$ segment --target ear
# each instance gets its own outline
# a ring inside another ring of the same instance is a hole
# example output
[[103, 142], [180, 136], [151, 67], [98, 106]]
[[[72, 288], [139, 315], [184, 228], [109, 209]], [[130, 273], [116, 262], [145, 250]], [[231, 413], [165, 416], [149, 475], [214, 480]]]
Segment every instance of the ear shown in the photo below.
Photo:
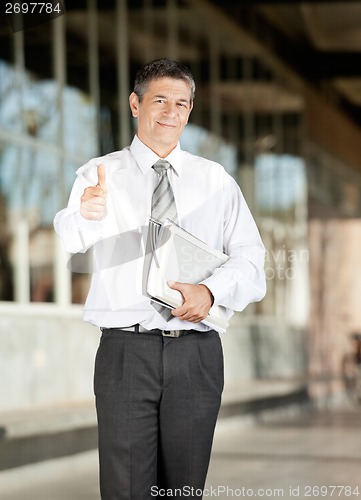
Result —
[[130, 107], [133, 117], [137, 117], [138, 116], [139, 104], [139, 99], [136, 93], [132, 92], [129, 97], [129, 101]]

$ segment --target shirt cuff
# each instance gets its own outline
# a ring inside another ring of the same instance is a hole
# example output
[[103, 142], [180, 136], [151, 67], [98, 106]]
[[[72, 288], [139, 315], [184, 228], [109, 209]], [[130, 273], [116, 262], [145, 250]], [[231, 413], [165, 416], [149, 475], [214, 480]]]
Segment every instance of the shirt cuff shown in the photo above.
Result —
[[200, 282], [199, 284], [202, 284], [208, 287], [212, 294], [214, 298], [214, 305], [223, 305], [227, 301], [227, 297], [229, 297], [230, 293], [230, 284], [229, 280], [225, 278], [222, 274], [213, 274], [213, 275]]
[[74, 214], [75, 216], [75, 221], [79, 232], [79, 236], [82, 242], [83, 250], [87, 249], [95, 243], [99, 238], [102, 233], [105, 226], [106, 220], [106, 214], [102, 219], [98, 220], [89, 220], [84, 218], [79, 211]]

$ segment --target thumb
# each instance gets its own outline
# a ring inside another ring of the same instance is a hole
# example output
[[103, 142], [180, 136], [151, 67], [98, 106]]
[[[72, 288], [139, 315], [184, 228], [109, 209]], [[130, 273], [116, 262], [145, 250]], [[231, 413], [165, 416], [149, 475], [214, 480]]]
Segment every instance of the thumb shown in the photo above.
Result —
[[98, 180], [97, 186], [103, 189], [104, 190], [106, 190], [106, 169], [104, 165], [103, 164], [99, 164], [97, 168], [97, 172]]
[[180, 291], [184, 288], [183, 286], [184, 284], [179, 282], [175, 282], [171, 280], [170, 279], [167, 283], [170, 288]]
[[179, 291], [182, 297], [183, 301], [187, 300], [187, 296], [188, 296], [187, 292], [188, 284], [180, 282], [175, 282], [171, 280], [170, 279], [167, 283], [169, 287], [175, 290]]

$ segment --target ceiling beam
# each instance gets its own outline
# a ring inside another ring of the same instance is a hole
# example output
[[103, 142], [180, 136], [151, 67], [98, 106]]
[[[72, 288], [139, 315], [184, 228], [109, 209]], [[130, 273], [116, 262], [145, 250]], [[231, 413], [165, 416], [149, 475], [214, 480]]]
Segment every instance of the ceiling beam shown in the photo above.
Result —
[[[301, 43], [293, 40], [288, 37], [274, 26], [256, 10], [251, 7], [245, 7], [242, 1], [242, 7], [233, 5], [229, 12], [244, 30], [252, 34], [255, 39], [262, 40], [266, 40], [269, 47], [288, 65], [304, 78], [314, 82], [333, 79], [337, 77], [357, 77], [361, 76], [361, 51], [347, 52], [338, 51], [340, 52], [319, 51], [305, 40]], [[226, 9], [226, 2], [222, 6]], [[219, 0], [212, 0], [215, 3]]]
[[357, 78], [361, 76], [361, 52], [324, 52], [308, 51], [304, 54], [303, 65], [307, 78], [314, 80], [328, 80], [338, 78], [343, 78], [347, 77], [352, 78]]
[[[305, 39], [301, 40], [294, 40], [288, 37], [265, 18], [259, 10], [252, 7], [257, 4], [266, 3], [256, 0], [251, 2], [245, 1], [237, 2], [226, 0], [211, 0], [212, 5], [224, 13], [245, 33], [249, 35], [250, 39], [258, 41], [264, 48], [262, 55], [262, 49], [258, 51], [258, 55], [266, 56], [267, 63], [269, 54], [276, 54], [278, 59], [304, 82], [308, 82], [317, 90], [322, 83], [328, 85], [332, 96], [337, 99], [338, 104], [345, 113], [359, 125], [361, 125], [361, 107], [354, 104], [339, 92], [335, 92], [333, 81], [337, 78], [348, 78], [361, 76], [361, 53], [353, 52], [319, 52]], [[294, 2], [295, 5], [302, 2]]]

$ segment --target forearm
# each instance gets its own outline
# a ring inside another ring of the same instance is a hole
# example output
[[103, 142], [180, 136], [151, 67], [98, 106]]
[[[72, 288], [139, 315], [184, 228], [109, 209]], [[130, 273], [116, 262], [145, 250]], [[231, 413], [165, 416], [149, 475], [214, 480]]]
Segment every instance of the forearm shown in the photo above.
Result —
[[266, 292], [266, 283], [264, 269], [264, 259], [265, 251], [263, 245], [260, 243], [252, 248], [244, 249], [240, 249], [232, 255], [225, 265], [215, 270], [212, 276], [202, 281], [210, 290], [214, 298], [214, 304], [224, 306], [235, 311], [242, 311], [248, 304], [259, 301], [263, 298]]
[[91, 246], [102, 238], [105, 224], [105, 220], [99, 221], [90, 221], [83, 218], [80, 214], [79, 210], [75, 207], [68, 207], [57, 213], [54, 220], [54, 226], [55, 230], [63, 242], [64, 248], [66, 251], [73, 254], [86, 252]]

